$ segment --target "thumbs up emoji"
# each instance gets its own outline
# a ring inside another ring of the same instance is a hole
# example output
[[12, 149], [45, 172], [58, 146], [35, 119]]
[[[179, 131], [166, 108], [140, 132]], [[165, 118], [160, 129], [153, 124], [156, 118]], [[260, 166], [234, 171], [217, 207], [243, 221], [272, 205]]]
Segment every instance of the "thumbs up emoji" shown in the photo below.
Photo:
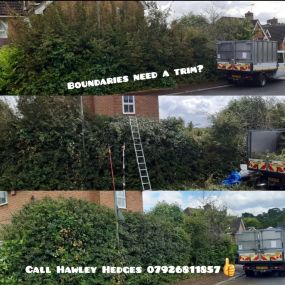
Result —
[[233, 277], [235, 273], [235, 267], [234, 265], [229, 263], [229, 259], [227, 257], [225, 260], [225, 264], [223, 270], [224, 274], [229, 277]]

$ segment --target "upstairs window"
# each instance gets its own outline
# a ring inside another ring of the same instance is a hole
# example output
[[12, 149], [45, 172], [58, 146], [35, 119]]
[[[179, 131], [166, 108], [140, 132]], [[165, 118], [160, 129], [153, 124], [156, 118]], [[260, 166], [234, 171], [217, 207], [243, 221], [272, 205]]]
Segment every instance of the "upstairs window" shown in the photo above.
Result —
[[6, 22], [0, 20], [0, 38], [8, 38], [8, 27], [7, 23], [4, 23]]
[[8, 203], [8, 196], [6, 191], [0, 191], [0, 205], [4, 205]]
[[135, 114], [135, 96], [123, 96], [122, 98], [122, 102], [123, 114]]
[[121, 191], [116, 191], [116, 195], [118, 208], [125, 209], [126, 209], [126, 195], [125, 190]]

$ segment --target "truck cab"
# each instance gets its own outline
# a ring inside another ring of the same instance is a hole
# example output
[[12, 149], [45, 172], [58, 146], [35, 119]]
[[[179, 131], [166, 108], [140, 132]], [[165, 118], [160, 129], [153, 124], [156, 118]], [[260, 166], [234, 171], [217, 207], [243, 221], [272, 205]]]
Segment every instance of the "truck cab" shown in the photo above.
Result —
[[278, 51], [277, 54], [278, 64], [278, 68], [276, 74], [276, 78], [282, 79], [283, 77], [285, 80], [285, 51]]

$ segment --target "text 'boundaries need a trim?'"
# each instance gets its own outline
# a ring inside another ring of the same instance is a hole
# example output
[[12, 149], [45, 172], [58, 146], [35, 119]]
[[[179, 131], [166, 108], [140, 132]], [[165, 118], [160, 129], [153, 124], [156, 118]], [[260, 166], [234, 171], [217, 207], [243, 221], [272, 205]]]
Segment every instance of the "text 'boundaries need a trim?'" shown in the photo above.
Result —
[[[78, 89], [82, 88], [95, 87], [105, 85], [116, 84], [121, 83], [125, 83], [130, 81], [129, 76], [125, 75], [125, 76], [112, 77], [108, 78], [90, 80], [78, 82], [68, 82], [66, 87], [70, 90], [74, 89], [74, 88]], [[175, 76], [185, 75], [195, 73], [201, 73], [204, 67], [203, 65], [197, 65], [197, 66], [182, 68], [174, 69]], [[132, 76], [132, 80], [135, 81], [141, 81], [146, 80], [155, 79], [159, 76], [157, 72], [150, 72], [146, 73], [135, 74]], [[162, 78], [170, 76], [168, 71], [164, 70], [162, 74]]]

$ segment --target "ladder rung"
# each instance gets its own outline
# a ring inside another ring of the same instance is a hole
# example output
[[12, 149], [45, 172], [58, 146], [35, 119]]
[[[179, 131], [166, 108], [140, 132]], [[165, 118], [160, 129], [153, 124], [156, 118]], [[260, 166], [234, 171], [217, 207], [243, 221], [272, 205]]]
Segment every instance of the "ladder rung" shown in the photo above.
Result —
[[148, 176], [140, 176], [143, 178], [148, 178]]

